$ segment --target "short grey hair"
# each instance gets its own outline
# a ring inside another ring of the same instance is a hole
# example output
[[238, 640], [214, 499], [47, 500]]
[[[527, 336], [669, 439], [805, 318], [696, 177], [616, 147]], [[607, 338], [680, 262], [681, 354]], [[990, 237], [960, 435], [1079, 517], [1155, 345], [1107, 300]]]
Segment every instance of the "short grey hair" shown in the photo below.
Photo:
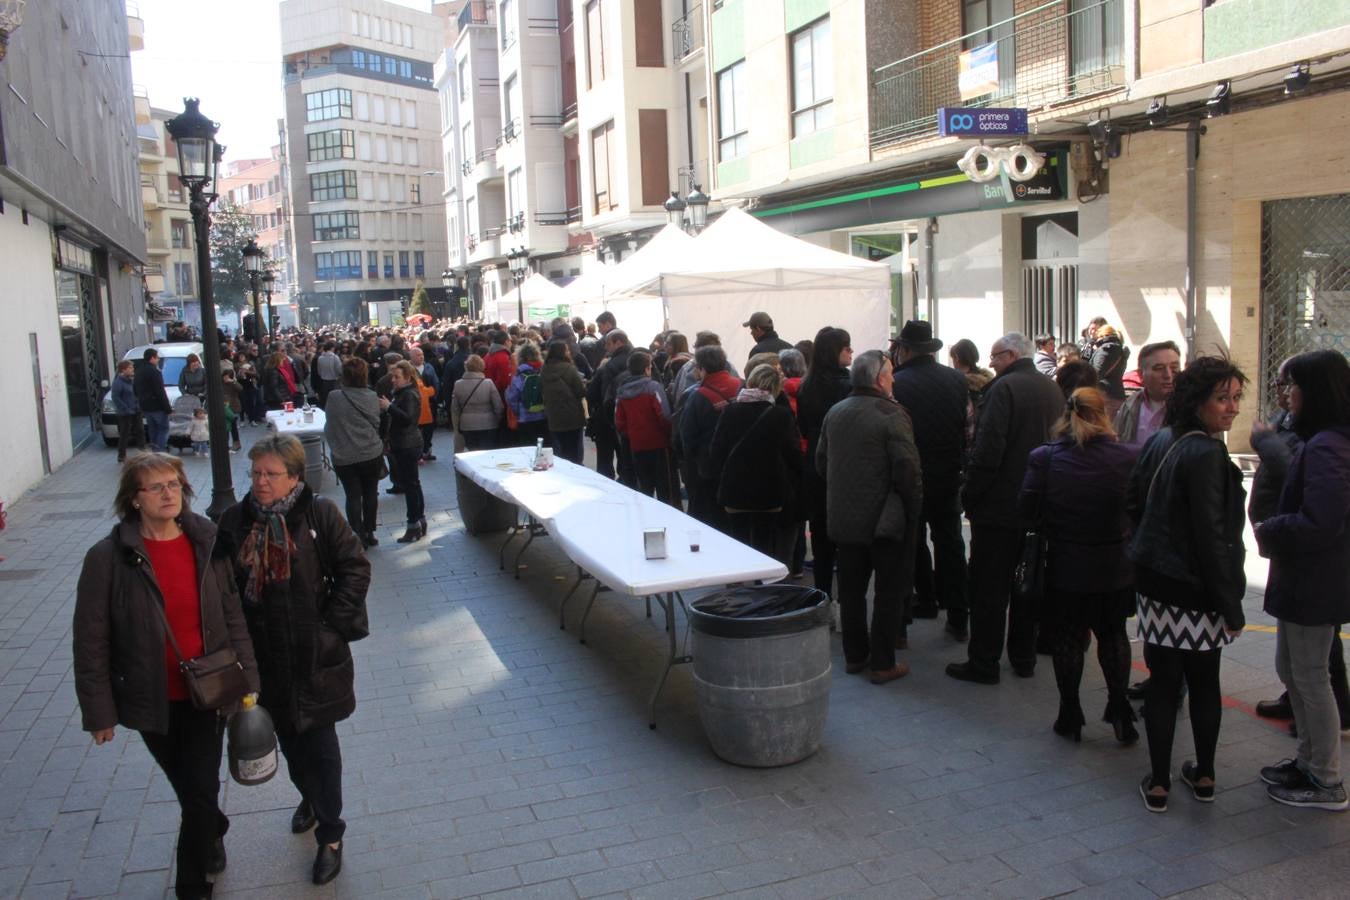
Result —
[[807, 367], [804, 355], [798, 350], [790, 348], [779, 351], [779, 359], [783, 374], [787, 377], [803, 377], [806, 373]]
[[874, 387], [880, 374], [883, 365], [889, 364], [889, 360], [881, 350], [868, 350], [854, 357], [850, 371], [850, 384], [856, 388], [867, 388]]
[[1004, 351], [1013, 351], [1018, 358], [1028, 358], [1034, 355], [1035, 349], [1033, 342], [1021, 332], [1011, 332], [1001, 337], [999, 341]]

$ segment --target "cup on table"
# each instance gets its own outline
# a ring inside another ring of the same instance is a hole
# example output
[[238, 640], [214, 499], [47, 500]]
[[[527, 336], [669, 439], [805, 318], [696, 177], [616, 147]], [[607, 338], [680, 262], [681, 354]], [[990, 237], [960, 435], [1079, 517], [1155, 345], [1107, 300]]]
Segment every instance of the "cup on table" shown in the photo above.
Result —
[[687, 533], [689, 544], [689, 548], [691, 552], [696, 553], [700, 551], [701, 530], [697, 529], [689, 529]]
[[283, 403], [283, 410], [288, 413], [294, 412], [295, 407], [293, 402], [289, 401]]

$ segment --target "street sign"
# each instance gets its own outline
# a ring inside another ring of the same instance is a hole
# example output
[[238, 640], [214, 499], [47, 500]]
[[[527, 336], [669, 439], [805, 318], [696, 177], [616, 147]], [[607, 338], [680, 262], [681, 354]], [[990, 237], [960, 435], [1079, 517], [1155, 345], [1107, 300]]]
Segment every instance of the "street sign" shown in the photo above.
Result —
[[1028, 116], [1025, 108], [940, 107], [937, 114], [939, 135], [946, 137], [1014, 137], [1028, 134]]

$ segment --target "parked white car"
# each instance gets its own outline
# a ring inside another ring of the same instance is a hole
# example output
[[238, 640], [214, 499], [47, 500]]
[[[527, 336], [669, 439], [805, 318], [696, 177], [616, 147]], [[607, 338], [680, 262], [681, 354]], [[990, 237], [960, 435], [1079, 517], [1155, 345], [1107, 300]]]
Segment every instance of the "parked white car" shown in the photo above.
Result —
[[[170, 405], [177, 400], [180, 394], [178, 387], [179, 376], [187, 364], [187, 356], [195, 354], [204, 361], [204, 346], [198, 342], [176, 342], [170, 343], [139, 345], [128, 350], [122, 360], [132, 360], [138, 372], [145, 363], [143, 357], [146, 350], [153, 347], [159, 354], [159, 367], [162, 373]], [[110, 390], [104, 396], [101, 409], [100, 424], [105, 445], [115, 448], [119, 438], [116, 410]]]

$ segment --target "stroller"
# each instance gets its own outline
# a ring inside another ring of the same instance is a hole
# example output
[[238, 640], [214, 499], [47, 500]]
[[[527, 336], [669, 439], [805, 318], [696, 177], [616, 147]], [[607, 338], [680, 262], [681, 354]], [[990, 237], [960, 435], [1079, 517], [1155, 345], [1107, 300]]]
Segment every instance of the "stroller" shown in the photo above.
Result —
[[168, 447], [177, 449], [180, 455], [186, 450], [192, 447], [191, 430], [195, 410], [203, 407], [201, 401], [196, 395], [183, 394], [174, 401], [169, 417]]

